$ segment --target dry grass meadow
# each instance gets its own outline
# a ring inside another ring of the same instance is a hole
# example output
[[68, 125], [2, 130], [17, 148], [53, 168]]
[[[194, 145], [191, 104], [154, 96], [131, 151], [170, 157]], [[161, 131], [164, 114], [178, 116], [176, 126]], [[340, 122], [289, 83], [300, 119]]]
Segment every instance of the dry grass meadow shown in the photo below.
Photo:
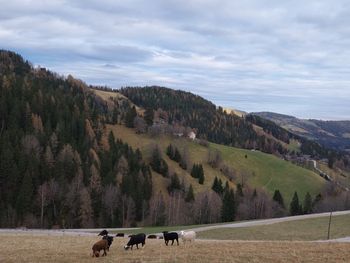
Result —
[[0, 256], [0, 263], [38, 262], [42, 263], [49, 262], [72, 262], [76, 263], [85, 262], [128, 262], [132, 263], [151, 262], [196, 262], [200, 263], [209, 262], [257, 262], [261, 263], [276, 262], [312, 262], [316, 263], [325, 262], [350, 262], [350, 243], [290, 242], [264, 242], [254, 241], [250, 242], [238, 241], [206, 241], [198, 240], [193, 244], [184, 246], [181, 241], [179, 246], [172, 246], [166, 247], [162, 240], [147, 240], [145, 248], [131, 251], [124, 251], [123, 246], [127, 242], [126, 238], [115, 239], [107, 256], [96, 258], [91, 258], [91, 248], [94, 242], [98, 240], [98, 237], [92, 236], [62, 236], [26, 234], [22, 233], [18, 234], [13, 233], [9, 234], [2, 233], [0, 236], [1, 245]]

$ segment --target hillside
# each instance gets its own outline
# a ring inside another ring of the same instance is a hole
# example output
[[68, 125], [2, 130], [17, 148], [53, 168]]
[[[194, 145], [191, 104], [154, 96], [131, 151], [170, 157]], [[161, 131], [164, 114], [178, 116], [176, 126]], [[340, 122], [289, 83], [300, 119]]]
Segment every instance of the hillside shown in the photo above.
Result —
[[[126, 96], [104, 88], [90, 86], [72, 76], [63, 77], [44, 68], [35, 68], [19, 55], [12, 52], [0, 50], [0, 227], [59, 227], [66, 228], [153, 225], [159, 226], [168, 225], [213, 223], [247, 219], [265, 218], [290, 214], [310, 213], [325, 206], [327, 198], [315, 197], [328, 183], [311, 171], [294, 165], [278, 157], [255, 150], [259, 149], [276, 154], [286, 151], [285, 147], [295, 143], [284, 137], [288, 132], [265, 122], [262, 131], [256, 132], [257, 124], [225, 112], [210, 102], [190, 93], [161, 88], [151, 88], [149, 92], [133, 93]], [[289, 211], [289, 203], [295, 190], [301, 196], [297, 211]], [[202, 139], [190, 140], [186, 137], [190, 134], [198, 135]], [[301, 209], [304, 196], [307, 204], [307, 209]], [[233, 145], [254, 150], [247, 150], [230, 147]], [[210, 142], [203, 139], [210, 139], [221, 144]]]
[[216, 143], [242, 148], [250, 149], [255, 148], [268, 153], [285, 153], [286, 149], [277, 141], [268, 137], [263, 134], [258, 134], [250, 122], [234, 114], [227, 113], [220, 107], [217, 108], [212, 102], [208, 101], [197, 95], [185, 91], [168, 89], [168, 88], [152, 86], [152, 87], [135, 88], [131, 87], [119, 89], [119, 92], [128, 98], [137, 105], [146, 109], [149, 108], [154, 111], [163, 110], [166, 114], [163, 121], [171, 125], [180, 125], [185, 127], [189, 127], [195, 130], [197, 137]]
[[293, 133], [307, 138], [318, 142], [326, 146], [339, 150], [350, 150], [350, 121], [326, 121], [310, 119], [299, 119], [295, 117], [286, 115], [268, 112], [258, 112], [251, 114], [257, 115], [274, 122], [280, 126]]
[[[252, 151], [211, 143], [208, 148], [190, 140], [172, 138], [168, 136], [163, 136], [155, 138], [144, 134], [136, 134], [134, 130], [121, 125], [110, 125], [106, 127], [113, 131], [116, 136], [134, 147], [139, 147], [145, 158], [149, 157], [149, 147], [152, 143], [156, 143], [161, 146], [165, 157], [170, 167], [184, 178], [187, 183], [192, 183], [196, 192], [205, 191], [211, 186], [216, 175], [224, 182], [229, 179], [217, 169], [213, 168], [207, 164], [208, 154], [209, 149], [218, 149], [222, 154], [223, 160], [235, 169], [235, 179], [233, 184], [240, 183], [242, 179], [247, 182], [253, 187], [262, 188], [267, 190], [272, 195], [276, 189], [279, 189], [283, 195], [287, 203], [289, 203], [295, 190], [298, 191], [301, 197], [305, 196], [306, 192], [310, 192], [313, 196], [320, 193], [325, 182], [320, 176], [311, 171], [295, 165], [272, 155], [263, 153], [259, 151]], [[190, 161], [203, 164], [206, 179], [204, 185], [200, 185], [189, 173], [180, 168], [177, 163], [168, 159], [165, 153], [166, 147], [171, 143], [173, 143], [189, 149], [190, 157]]]

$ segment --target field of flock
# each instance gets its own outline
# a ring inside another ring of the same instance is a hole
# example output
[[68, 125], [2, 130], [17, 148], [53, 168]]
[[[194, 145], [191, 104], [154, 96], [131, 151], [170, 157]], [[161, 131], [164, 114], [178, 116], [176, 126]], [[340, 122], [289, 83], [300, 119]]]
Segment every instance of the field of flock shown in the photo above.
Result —
[[[180, 240], [180, 245], [166, 246], [163, 239], [146, 239], [146, 245], [143, 249], [123, 250], [129, 239], [129, 237], [115, 237], [106, 257], [92, 257], [92, 245], [101, 238], [96, 235], [101, 230], [73, 230], [69, 232], [57, 231], [44, 231], [0, 230], [1, 247], [0, 258], [0, 263], [37, 262], [56, 262], [60, 263], [67, 262], [125, 262], [129, 263], [154, 262], [241, 262], [308, 262], [312, 263], [327, 262], [350, 262], [350, 242], [320, 241], [326, 239], [327, 233], [328, 218], [325, 214], [321, 217], [295, 220], [271, 224], [266, 219], [266, 224], [260, 225], [261, 221], [257, 221], [250, 227], [232, 227], [232, 224], [203, 226], [187, 226], [197, 231], [197, 239], [192, 243], [184, 243]], [[341, 215], [332, 217], [331, 239], [350, 236], [350, 210]], [[158, 233], [162, 230], [177, 231], [187, 227], [145, 228], [121, 231], [127, 233], [143, 232], [148, 233]], [[114, 235], [117, 230], [109, 232]], [[235, 224], [248, 223], [243, 222]]]
[[195, 262], [274, 262], [349, 262], [350, 256], [350, 243], [326, 243], [304, 242], [261, 242], [255, 241], [251, 242], [239, 241], [214, 241], [198, 240], [193, 244], [166, 246], [163, 240], [147, 240], [146, 246], [142, 249], [124, 251], [123, 246], [128, 242], [126, 238], [115, 239], [106, 257], [95, 258], [91, 257], [91, 247], [98, 240], [97, 236], [59, 236], [49, 235], [1, 234], [2, 246], [0, 256], [0, 262], [4, 263], [33, 262], [55, 262], [59, 263], [68, 262], [131, 262]]

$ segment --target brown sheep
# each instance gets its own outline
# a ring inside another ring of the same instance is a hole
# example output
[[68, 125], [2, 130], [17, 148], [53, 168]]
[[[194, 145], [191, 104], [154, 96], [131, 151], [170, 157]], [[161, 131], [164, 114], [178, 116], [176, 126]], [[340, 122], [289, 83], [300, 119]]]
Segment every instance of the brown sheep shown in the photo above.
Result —
[[107, 248], [108, 250], [108, 241], [105, 239], [101, 239], [103, 240], [100, 240], [93, 245], [92, 249], [93, 253], [92, 251], [92, 257], [96, 256], [97, 257], [99, 256], [99, 252], [102, 250], [104, 250], [104, 254], [103, 252], [102, 256], [106, 256], [107, 255], [106, 250]]

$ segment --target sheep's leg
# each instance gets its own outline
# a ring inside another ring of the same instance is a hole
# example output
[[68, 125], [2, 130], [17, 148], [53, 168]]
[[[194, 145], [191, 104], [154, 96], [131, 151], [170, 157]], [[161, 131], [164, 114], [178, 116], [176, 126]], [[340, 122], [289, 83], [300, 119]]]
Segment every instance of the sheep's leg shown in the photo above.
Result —
[[107, 255], [106, 250], [107, 249], [103, 249], [104, 251], [103, 255], [101, 256], [106, 256]]
[[136, 244], [137, 250], [138, 248], [138, 244]]
[[175, 244], [174, 243], [174, 239], [172, 239], [172, 244], [171, 245]]
[[179, 245], [178, 238], [176, 238], [177, 244], [178, 245]]

